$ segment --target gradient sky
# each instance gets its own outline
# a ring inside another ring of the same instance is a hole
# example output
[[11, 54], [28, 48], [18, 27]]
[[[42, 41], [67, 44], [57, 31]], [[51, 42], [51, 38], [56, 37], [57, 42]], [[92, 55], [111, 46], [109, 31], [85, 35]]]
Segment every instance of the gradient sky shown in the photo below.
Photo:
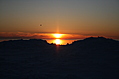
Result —
[[[5, 36], [8, 37], [6, 36], [15, 35], [12, 33], [15, 33], [16, 37], [21, 35], [22, 38], [22, 36], [24, 37], [28, 35], [34, 36], [35, 33], [37, 37], [37, 34], [42, 34], [39, 36], [44, 37], [48, 35], [42, 35], [44, 34], [55, 33], [57, 32], [65, 34], [71, 34], [75, 35], [75, 34], [87, 36], [102, 36], [111, 37], [117, 39], [119, 39], [119, 0], [0, 0], [0, 36], [1, 38]], [[42, 26], [39, 25], [42, 24]]]

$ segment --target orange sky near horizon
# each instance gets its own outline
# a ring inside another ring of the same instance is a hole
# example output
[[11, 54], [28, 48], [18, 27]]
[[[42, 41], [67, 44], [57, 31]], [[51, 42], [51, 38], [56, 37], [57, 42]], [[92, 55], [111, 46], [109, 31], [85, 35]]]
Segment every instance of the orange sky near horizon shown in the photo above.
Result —
[[0, 39], [35, 39], [33, 38], [40, 39], [53, 39], [55, 38], [51, 35], [57, 33], [64, 34], [66, 34], [59, 39], [83, 39], [92, 36], [101, 36], [114, 39], [119, 39], [119, 0], [0, 0]]
[[[76, 34], [68, 34], [54, 33], [34, 33], [20, 32], [0, 32], [0, 39], [84, 39], [88, 37], [98, 37], [98, 35], [93, 34], [95, 35], [84, 34], [86, 35]], [[113, 36], [107, 36], [101, 35], [99, 36], [113, 39], [119, 39], [119, 37]], [[60, 34], [60, 36], [57, 36], [57, 34]]]

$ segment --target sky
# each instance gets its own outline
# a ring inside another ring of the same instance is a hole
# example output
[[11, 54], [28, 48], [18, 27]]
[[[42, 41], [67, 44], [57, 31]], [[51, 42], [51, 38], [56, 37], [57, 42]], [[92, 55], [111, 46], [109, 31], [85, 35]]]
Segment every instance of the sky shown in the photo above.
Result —
[[[78, 38], [84, 38], [90, 36], [103, 36], [115, 39], [119, 39], [119, 0], [0, 0], [0, 39], [7, 38], [46, 38], [52, 38], [54, 37], [49, 35], [55, 33], [67, 34], [68, 35], [63, 37], [68, 39], [73, 38], [71, 39]], [[42, 26], [39, 25], [42, 24]]]

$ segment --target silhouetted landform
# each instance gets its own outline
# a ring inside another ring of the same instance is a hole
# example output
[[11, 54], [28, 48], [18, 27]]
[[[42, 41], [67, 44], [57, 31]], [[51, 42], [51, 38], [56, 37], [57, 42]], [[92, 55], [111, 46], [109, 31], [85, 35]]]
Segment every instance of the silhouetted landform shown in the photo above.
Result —
[[22, 40], [12, 40], [8, 41], [0, 42], [0, 79], [119, 79], [119, 41], [116, 41], [112, 39], [108, 39], [103, 37], [99, 37], [95, 38], [96, 37], [92, 37], [82, 40], [76, 41], [71, 44], [62, 46], [60, 46], [49, 44], [44, 40], [38, 39]]

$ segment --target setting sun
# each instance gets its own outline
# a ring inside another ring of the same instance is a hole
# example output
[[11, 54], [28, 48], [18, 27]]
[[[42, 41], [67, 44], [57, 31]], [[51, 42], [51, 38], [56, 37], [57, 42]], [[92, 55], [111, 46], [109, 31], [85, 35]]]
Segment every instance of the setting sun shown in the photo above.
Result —
[[61, 38], [63, 34], [54, 34], [52, 35], [56, 38]]
[[54, 43], [57, 45], [61, 45], [62, 43], [63, 42], [59, 39], [55, 39], [57, 40], [54, 40]]

